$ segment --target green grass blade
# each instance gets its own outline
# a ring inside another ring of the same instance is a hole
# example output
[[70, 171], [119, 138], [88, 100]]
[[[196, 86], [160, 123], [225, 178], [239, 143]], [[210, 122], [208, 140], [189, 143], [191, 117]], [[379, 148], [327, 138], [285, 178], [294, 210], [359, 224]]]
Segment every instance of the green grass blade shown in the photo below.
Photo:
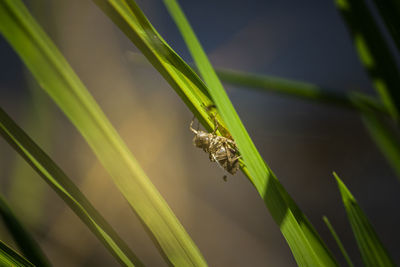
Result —
[[376, 5], [381, 16], [384, 22], [396, 45], [399, 52], [400, 52], [400, 2], [397, 0], [388, 0], [384, 1], [374, 0], [375, 5]]
[[270, 92], [285, 95], [315, 102], [327, 104], [350, 109], [358, 110], [359, 106], [355, 103], [355, 99], [362, 97], [369, 100], [376, 111], [384, 114], [388, 114], [387, 109], [379, 102], [375, 98], [356, 92], [342, 93], [336, 92], [330, 89], [324, 88], [311, 83], [293, 80], [267, 75], [261, 75], [250, 73], [224, 69], [216, 69], [216, 73], [222, 81], [233, 85], [242, 86], [251, 89], [266, 92]]
[[350, 223], [364, 262], [366, 266], [376, 267], [379, 266], [395, 266], [387, 251], [383, 246], [371, 224], [353, 196], [335, 172], [333, 174], [336, 179], [348, 217]]
[[4, 198], [0, 195], [0, 214], [2, 218], [5, 225], [20, 249], [27, 259], [35, 265], [40, 266], [51, 266], [51, 265], [44, 253], [38, 244], [31, 235], [17, 218], [12, 211]]
[[356, 92], [352, 92], [345, 94], [336, 93], [309, 83], [294, 81], [272, 76], [260, 75], [229, 70], [217, 70], [217, 75], [224, 81], [236, 85], [249, 87], [257, 90], [274, 92], [302, 99], [339, 106], [359, 111], [365, 125], [371, 136], [389, 162], [400, 179], [400, 140], [385, 120], [385, 116], [389, 115], [387, 109], [379, 102], [375, 98]]
[[208, 86], [210, 94], [217, 108], [239, 148], [245, 166], [243, 170], [263, 198], [273, 217], [278, 224], [292, 251], [297, 263], [301, 266], [335, 266], [336, 262], [314, 229], [265, 163], [258, 152], [244, 127], [231, 103], [207, 57], [177, 2], [173, 0], [164, 0], [165, 3], [170, 13], [174, 19], [205, 82]]
[[332, 225], [326, 216], [323, 216], [323, 220], [328, 228], [330, 232], [337, 244], [340, 250], [348, 265], [348, 266], [352, 267], [354, 266], [349, 256], [337, 234]]
[[98, 105], [58, 50], [20, 1], [12, 0], [0, 1], [0, 29], [5, 38], [17, 52], [38, 82], [51, 97], [81, 133], [105, 168], [110, 174], [114, 182], [152, 235], [163, 255], [172, 265], [183, 266], [202, 266], [207, 265], [198, 249], [154, 186], [148, 178], [121, 138], [106, 117]]
[[0, 133], [5, 139], [32, 167], [69, 206], [109, 250], [120, 263], [125, 266], [143, 266], [134, 254], [105, 220], [90, 203], [84, 195], [56, 164], [52, 161], [50, 157], [37, 146], [26, 134], [22, 129], [18, 127], [8, 115], [0, 108]]
[[361, 117], [365, 126], [369, 132], [372, 138], [375, 142], [389, 163], [399, 179], [400, 179], [400, 141], [394, 125], [384, 117], [381, 116], [375, 112], [374, 107], [371, 107], [368, 102], [363, 101], [361, 98], [355, 102], [359, 107]]
[[[205, 128], [209, 131], [213, 129], [213, 121], [210, 119], [211, 113], [205, 108], [213, 104], [206, 87], [202, 80], [196, 74], [169, 46], [152, 26], [135, 2], [130, 0], [92, 0], [97, 4], [141, 51], [144, 55], [172, 87], [188, 107], [196, 116]], [[222, 125], [222, 133], [224, 130], [224, 125]]]
[[4, 266], [23, 267], [28, 267], [35, 266], [12, 249], [5, 244], [4, 242], [0, 241], [0, 266]]
[[400, 91], [398, 88], [400, 81], [399, 71], [393, 56], [390, 51], [386, 42], [381, 33], [377, 24], [368, 8], [365, 0], [335, 0], [337, 6], [350, 31], [357, 52], [361, 61], [368, 73], [382, 101], [385, 105], [394, 119], [399, 120], [400, 100]]

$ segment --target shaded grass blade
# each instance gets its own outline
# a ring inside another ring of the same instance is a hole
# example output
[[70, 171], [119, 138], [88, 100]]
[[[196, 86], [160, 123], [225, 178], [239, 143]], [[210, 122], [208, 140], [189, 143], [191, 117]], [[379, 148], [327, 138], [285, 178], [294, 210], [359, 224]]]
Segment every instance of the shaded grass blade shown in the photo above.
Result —
[[165, 201], [151, 182], [118, 134], [95, 101], [61, 54], [55, 46], [29, 13], [20, 0], [5, 0], [0, 2], [0, 30], [6, 39], [16, 51], [42, 87], [51, 97], [80, 132], [88, 143], [115, 183], [150, 233], [164, 257], [171, 265], [184, 266], [202, 266], [207, 265], [198, 249], [177, 219]]
[[177, 2], [173, 0], [165, 0], [164, 2], [175, 21], [193, 57], [197, 67], [209, 89], [208, 91], [212, 98], [227, 127], [237, 143], [240, 152], [245, 166], [243, 170], [264, 200], [274, 219], [280, 227], [282, 233], [286, 239], [290, 247], [297, 262], [301, 266], [335, 266], [336, 262], [314, 229], [265, 163], [258, 152], [239, 118], [207, 57]]
[[333, 174], [336, 179], [348, 217], [350, 223], [359, 248], [365, 265], [373, 267], [380, 266], [395, 266], [391, 258], [381, 242], [371, 224], [353, 196], [335, 172]]
[[35, 266], [12, 249], [5, 244], [4, 242], [0, 241], [0, 265], [2, 266], [29, 267]]
[[397, 175], [400, 180], [400, 147], [399, 136], [392, 127], [389, 126], [387, 120], [386, 122], [383, 118], [372, 112], [368, 113], [362, 113], [362, 117], [364, 124], [368, 130], [372, 138], [380, 149], [390, 164]]
[[326, 216], [323, 216], [323, 220], [328, 228], [330, 232], [337, 244], [340, 250], [348, 265], [348, 266], [353, 267], [354, 267], [353, 263], [352, 262], [339, 237], [331, 224]]
[[389, 163], [399, 179], [400, 179], [400, 137], [398, 132], [393, 124], [387, 118], [382, 116], [376, 113], [373, 106], [370, 106], [368, 102], [364, 101], [360, 98], [355, 102], [357, 106], [358, 105], [363, 122], [369, 133], [371, 137], [375, 142]]
[[128, 247], [105, 220], [90, 203], [83, 194], [58, 166], [52, 161], [50, 157], [37, 146], [13, 121], [0, 107], [0, 133], [5, 139], [32, 167], [49, 185], [70, 207], [76, 214], [89, 228], [109, 250], [120, 263], [125, 266], [142, 266], [142, 264]]
[[400, 52], [400, 2], [397, 0], [388, 0], [382, 1], [374, 0], [375, 5], [376, 5], [381, 16], [398, 49], [398, 52]]
[[388, 114], [387, 109], [379, 102], [375, 98], [356, 92], [342, 93], [336, 92], [331, 89], [324, 88], [314, 84], [267, 75], [261, 75], [233, 70], [221, 69], [215, 69], [218, 76], [222, 81], [233, 85], [242, 86], [251, 89], [264, 92], [270, 92], [289, 96], [320, 103], [327, 104], [354, 110], [359, 110], [357, 99], [362, 97], [364, 101], [369, 101], [374, 110], [383, 114]]
[[365, 0], [335, 0], [337, 7], [346, 23], [361, 61], [368, 73], [381, 99], [395, 120], [399, 120], [400, 100], [400, 91], [398, 88], [400, 81], [399, 70], [386, 42], [381, 33], [377, 24], [368, 8]]
[[40, 266], [52, 266], [42, 250], [39, 245], [25, 228], [19, 220], [14, 214], [8, 205], [5, 199], [0, 195], [0, 214], [2, 218], [5, 225], [20, 249], [27, 259], [35, 265]]

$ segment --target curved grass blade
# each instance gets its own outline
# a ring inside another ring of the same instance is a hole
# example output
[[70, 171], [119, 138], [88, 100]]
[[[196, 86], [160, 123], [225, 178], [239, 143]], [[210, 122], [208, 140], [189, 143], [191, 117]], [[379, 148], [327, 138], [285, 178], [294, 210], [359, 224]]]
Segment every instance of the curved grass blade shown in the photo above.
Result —
[[0, 195], [0, 214], [6, 227], [13, 237], [13, 238], [22, 252], [34, 265], [46, 267], [46, 266], [52, 266], [42, 250], [39, 245], [21, 223], [14, 214], [8, 205], [5, 199]]
[[349, 267], [354, 267], [354, 266], [349, 256], [342, 243], [333, 227], [326, 216], [323, 216], [323, 220], [328, 228], [331, 234], [335, 240], [341, 252], [347, 263]]
[[276, 93], [310, 101], [332, 105], [354, 110], [360, 110], [357, 99], [362, 97], [364, 101], [369, 101], [371, 106], [376, 111], [383, 114], [388, 114], [387, 109], [382, 104], [372, 97], [361, 93], [355, 92], [344, 93], [336, 92], [331, 89], [324, 88], [311, 83], [298, 81], [267, 75], [261, 75], [238, 71], [223, 69], [216, 69], [216, 72], [219, 78], [224, 82], [235, 85], [243, 86], [247, 88], [265, 92], [269, 92]]
[[37, 146], [13, 121], [0, 107], [0, 133], [5, 139], [32, 167], [49, 185], [70, 207], [76, 214], [100, 240], [121, 264], [125, 266], [142, 266], [142, 264], [130, 249], [105, 220], [90, 203], [83, 194], [58, 166], [52, 161], [50, 157]]
[[336, 179], [348, 217], [350, 223], [359, 248], [364, 262], [366, 266], [376, 267], [377, 266], [395, 266], [391, 258], [381, 242], [371, 224], [353, 196], [335, 172], [333, 174]]
[[368, 73], [382, 101], [396, 121], [399, 119], [400, 101], [400, 91], [398, 87], [400, 83], [400, 74], [393, 56], [390, 51], [386, 42], [381, 33], [377, 24], [368, 8], [365, 0], [335, 0], [336, 5], [340, 12], [348, 27], [356, 49], [361, 61]]
[[210, 94], [222, 118], [237, 144], [245, 166], [243, 170], [264, 200], [274, 219], [279, 226], [290, 247], [297, 262], [301, 266], [336, 266], [337, 264], [329, 251], [307, 219], [294, 202], [261, 157], [244, 127], [231, 103], [207, 57], [183, 13], [178, 4], [175, 0], [165, 0], [164, 2], [175, 21], [204, 80], [208, 86]]
[[0, 265], [3, 266], [24, 267], [30, 267], [35, 266], [12, 249], [5, 244], [4, 242], [0, 241]]
[[205, 266], [206, 264], [200, 252], [157, 190], [151, 182], [93, 98], [55, 46], [29, 13], [20, 0], [1, 0], [0, 5], [0, 30], [6, 39], [17, 52], [42, 87], [51, 97], [62, 110], [84, 137], [119, 189], [153, 237], [165, 258], [171, 265], [182, 266]]

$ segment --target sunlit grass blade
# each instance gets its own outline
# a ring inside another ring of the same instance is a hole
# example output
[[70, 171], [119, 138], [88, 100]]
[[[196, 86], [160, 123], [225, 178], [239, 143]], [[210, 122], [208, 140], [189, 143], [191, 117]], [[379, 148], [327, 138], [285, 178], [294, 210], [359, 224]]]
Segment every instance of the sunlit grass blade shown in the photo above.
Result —
[[348, 265], [348, 266], [352, 267], [354, 266], [352, 262], [339, 237], [331, 224], [326, 216], [323, 216], [323, 220], [328, 228], [330, 232], [337, 244], [340, 250]]
[[[152, 26], [135, 2], [131, 0], [93, 0], [113, 21], [140, 50], [149, 61], [167, 81], [181, 98], [188, 107], [196, 116], [207, 130], [213, 130], [213, 121], [210, 117], [211, 113], [205, 108], [214, 105], [203, 82], [197, 75], [169, 46]], [[224, 132], [225, 125], [222, 122], [222, 132]]]
[[211, 96], [216, 106], [230, 133], [236, 141], [245, 166], [243, 170], [264, 200], [274, 219], [279, 226], [290, 247], [297, 262], [301, 266], [335, 266], [336, 263], [331, 254], [314, 229], [265, 163], [258, 152], [239, 118], [207, 57], [177, 2], [173, 0], [165, 0], [164, 2], [175, 21], [186, 43], [200, 73], [208, 87]]
[[367, 4], [365, 0], [335, 0], [337, 6], [348, 27], [356, 49], [361, 61], [368, 73], [382, 101], [385, 105], [394, 119], [399, 120], [400, 100], [400, 91], [398, 87], [400, 83], [400, 74], [393, 56], [391, 53], [387, 44], [381, 33], [377, 24], [368, 8]]
[[41, 266], [45, 267], [47, 266], [51, 266], [47, 258], [42, 250], [39, 245], [25, 228], [19, 220], [14, 214], [7, 203], [5, 199], [0, 195], [0, 214], [5, 225], [15, 241], [21, 251], [30, 262], [37, 266]]
[[396, 0], [386, 0], [384, 1], [374, 0], [375, 5], [376, 5], [383, 20], [396, 45], [399, 52], [400, 52], [400, 1]]
[[33, 18], [20, 0], [5, 0], [0, 2], [0, 30], [6, 39], [16, 51], [42, 87], [51, 97], [80, 132], [88, 143], [130, 205], [135, 211], [156, 242], [157, 247], [171, 265], [182, 266], [202, 266], [206, 264], [200, 252], [171, 210], [144, 172], [123, 141], [95, 101], [61, 54], [55, 46]]
[[381, 242], [371, 224], [353, 196], [335, 172], [333, 174], [336, 179], [348, 217], [350, 223], [359, 248], [365, 265], [370, 267], [383, 266], [395, 266], [391, 258]]
[[83, 194], [58, 166], [23, 132], [4, 111], [0, 107], [0, 133], [5, 139], [57, 193], [110, 251], [123, 266], [142, 266], [141, 263], [134, 254], [119, 236], [90, 203]]
[[268, 75], [261, 75], [233, 70], [221, 69], [216, 69], [216, 73], [223, 82], [238, 86], [240, 86], [259, 91], [275, 93], [319, 103], [327, 104], [350, 109], [358, 110], [359, 106], [355, 103], [355, 99], [363, 97], [364, 101], [370, 100], [369, 101], [376, 111], [384, 114], [388, 113], [387, 109], [378, 101], [374, 98], [370, 96], [356, 92], [350, 92], [346, 93], [336, 92], [331, 89], [321, 87], [312, 83], [304, 82]]
[[35, 266], [27, 260], [12, 249], [4, 243], [5, 242], [0, 241], [0, 266], [4, 266], [23, 267], [30, 267]]

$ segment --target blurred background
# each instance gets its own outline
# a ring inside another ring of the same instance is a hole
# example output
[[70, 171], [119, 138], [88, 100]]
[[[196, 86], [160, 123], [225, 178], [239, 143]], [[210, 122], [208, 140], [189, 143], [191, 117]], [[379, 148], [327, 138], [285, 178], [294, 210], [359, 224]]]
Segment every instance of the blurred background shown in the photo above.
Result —
[[[285, 241], [257, 192], [241, 173], [223, 180], [224, 171], [210, 161], [206, 154], [192, 145], [193, 134], [188, 129], [192, 115], [171, 87], [111, 21], [90, 1], [62, 1], [40, 0], [27, 3], [35, 16], [62, 52], [104, 111], [202, 252], [210, 266], [296, 266], [295, 262]], [[400, 215], [392, 212], [400, 201], [400, 188], [397, 178], [368, 134], [356, 112], [263, 92], [258, 92], [226, 85], [226, 89], [244, 124], [264, 159], [316, 228], [340, 262], [345, 264], [321, 217], [326, 215], [336, 229], [356, 266], [360, 265], [361, 261], [332, 172], [336, 171], [359, 201], [396, 263], [400, 263], [398, 251]], [[375, 94], [368, 78], [360, 64], [344, 24], [332, 1], [281, 1], [275, 0], [207, 1], [179, 1], [215, 67], [221, 67], [311, 82], [339, 91], [355, 90]], [[148, 266], [165, 266], [164, 261], [144, 231], [142, 226], [76, 129], [32, 79], [20, 60], [0, 35], [0, 104], [73, 180]], [[4, 140], [0, 138], [0, 180], [1, 190], [19, 217], [34, 234], [54, 266], [116, 266], [117, 262], [66, 205], [14, 151]], [[191, 58], [174, 24], [160, 0], [136, 1], [154, 26], [178, 54], [191, 63]], [[0, 240], [13, 243], [3, 226], [0, 232]]]

